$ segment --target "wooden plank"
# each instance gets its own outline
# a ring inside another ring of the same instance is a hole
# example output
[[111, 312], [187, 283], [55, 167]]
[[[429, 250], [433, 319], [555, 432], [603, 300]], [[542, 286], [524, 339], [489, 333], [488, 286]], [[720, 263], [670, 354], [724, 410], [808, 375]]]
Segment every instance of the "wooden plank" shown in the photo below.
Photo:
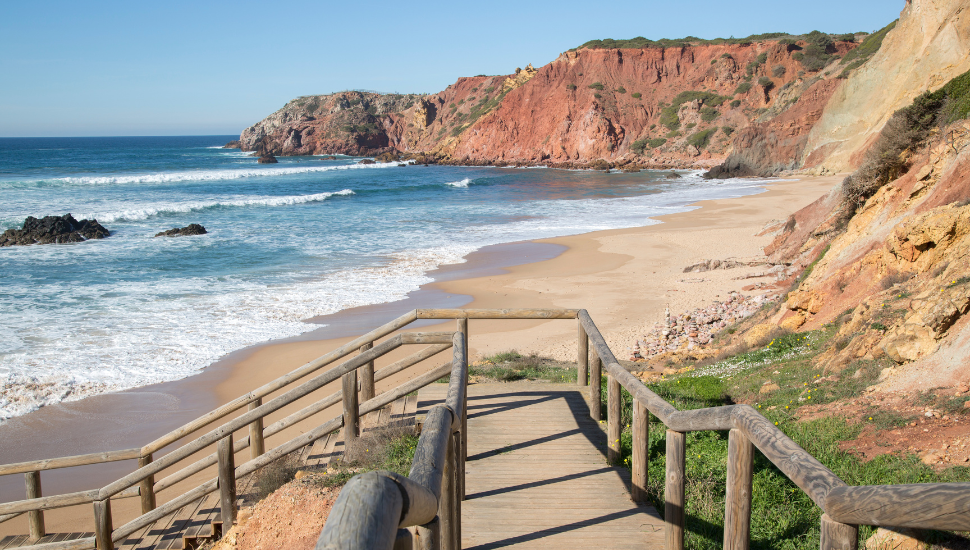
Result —
[[621, 423], [622, 405], [622, 397], [620, 384], [614, 376], [608, 376], [607, 385], [608, 393], [608, 413], [607, 420], [608, 428], [607, 432], [608, 458], [608, 463], [612, 465], [619, 465], [621, 454], [621, 444], [620, 440], [622, 427]]
[[577, 322], [578, 334], [577, 359], [577, 382], [579, 386], [584, 386], [588, 385], [589, 351], [589, 340], [581, 322]]
[[535, 319], [539, 320], [550, 319], [575, 319], [579, 310], [554, 308], [540, 309], [517, 308], [509, 309], [419, 309], [415, 311], [418, 319]]
[[[360, 401], [367, 401], [375, 396], [374, 360], [366, 363], [359, 368], [360, 384]], [[373, 347], [373, 342], [369, 342], [362, 345], [359, 349], [362, 354]]]

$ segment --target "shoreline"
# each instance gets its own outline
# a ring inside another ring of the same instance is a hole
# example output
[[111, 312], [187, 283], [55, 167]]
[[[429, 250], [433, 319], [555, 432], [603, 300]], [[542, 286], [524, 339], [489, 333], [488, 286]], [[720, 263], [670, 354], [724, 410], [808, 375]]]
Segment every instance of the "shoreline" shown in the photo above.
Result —
[[[688, 211], [658, 216], [660, 223], [633, 228], [591, 232], [571, 236], [489, 246], [467, 255], [465, 263], [446, 265], [428, 274], [435, 279], [399, 301], [355, 308], [311, 320], [329, 325], [283, 341], [272, 341], [231, 353], [195, 375], [181, 380], [54, 405], [11, 419], [0, 426], [0, 437], [12, 443], [0, 455], [0, 463], [137, 446], [308, 361], [345, 342], [411, 309], [431, 307], [574, 307], [587, 309], [619, 358], [660, 316], [668, 304], [672, 311], [687, 311], [752, 282], [731, 280], [737, 269], [684, 275], [681, 268], [704, 259], [757, 256], [771, 238], [754, 236], [769, 220], [783, 218], [828, 192], [840, 180], [832, 175], [764, 183], [765, 192], [735, 198], [698, 201]], [[575, 360], [575, 323], [560, 321], [502, 321], [474, 320], [470, 322], [470, 359], [510, 349]], [[44, 473], [46, 494], [95, 487], [100, 478], [111, 479], [134, 468], [125, 462], [87, 469], [82, 477], [65, 470]], [[89, 509], [48, 514], [50, 527], [89, 523]], [[23, 498], [20, 476], [0, 477], [0, 502]], [[378, 391], [391, 388], [427, 369], [422, 364], [378, 384]], [[410, 325], [408, 330], [454, 330], [451, 323], [427, 321]], [[336, 416], [340, 411], [333, 407], [316, 418], [317, 422]], [[404, 352], [386, 357], [377, 367], [404, 356]], [[2, 534], [23, 518], [0, 524]], [[435, 366], [448, 359], [443, 355], [428, 361]], [[30, 437], [43, 431], [45, 438]]]

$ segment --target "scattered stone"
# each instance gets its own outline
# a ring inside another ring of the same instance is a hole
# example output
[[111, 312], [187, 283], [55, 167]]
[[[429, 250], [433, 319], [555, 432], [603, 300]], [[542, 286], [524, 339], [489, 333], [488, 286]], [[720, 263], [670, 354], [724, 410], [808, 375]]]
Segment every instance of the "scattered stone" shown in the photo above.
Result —
[[376, 161], [371, 159], [362, 159], [362, 160], [357, 163], [357, 164], [362, 165], [369, 165], [376, 164]]
[[780, 389], [780, 385], [773, 383], [766, 383], [760, 388], [759, 393], [762, 394], [767, 394]]
[[279, 163], [275, 156], [271, 155], [265, 155], [258, 158], [257, 162], [261, 164], [268, 164]]
[[906, 528], [884, 528], [880, 527], [869, 539], [867, 539], [864, 546], [865, 550], [920, 550], [930, 547], [916, 538], [917, 534], [915, 530]]
[[[766, 296], [746, 297], [740, 294], [732, 293], [727, 300], [715, 302], [707, 307], [698, 309], [678, 316], [672, 316], [668, 308], [665, 308], [663, 321], [654, 325], [652, 329], [640, 339], [635, 341], [630, 359], [632, 361], [648, 360], [662, 354], [691, 351], [690, 355], [695, 358], [702, 357], [708, 352], [697, 349], [712, 342], [714, 334], [730, 324], [750, 316], [770, 299]], [[671, 360], [678, 359], [672, 355]]]
[[200, 224], [191, 224], [182, 228], [175, 228], [157, 233], [154, 237], [167, 237], [190, 236], [206, 234], [207, 230]]
[[60, 244], [78, 242], [82, 242], [89, 239], [100, 239], [109, 236], [110, 232], [94, 219], [78, 221], [69, 213], [62, 216], [45, 216], [42, 220], [29, 216], [25, 219], [22, 229], [9, 229], [0, 236], [0, 247], [40, 244]]

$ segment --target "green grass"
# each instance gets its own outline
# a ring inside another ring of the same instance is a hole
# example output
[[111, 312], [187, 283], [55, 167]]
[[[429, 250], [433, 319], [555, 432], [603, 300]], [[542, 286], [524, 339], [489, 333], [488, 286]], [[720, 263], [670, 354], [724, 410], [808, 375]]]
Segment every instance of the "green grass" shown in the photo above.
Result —
[[[836, 416], [807, 421], [797, 421], [798, 407], [842, 400], [860, 394], [877, 379], [883, 365], [873, 361], [857, 361], [840, 374], [839, 382], [819, 382], [821, 374], [812, 367], [812, 358], [828, 346], [838, 327], [831, 325], [814, 332], [781, 335], [764, 346], [711, 365], [649, 383], [649, 388], [681, 410], [711, 407], [736, 403], [749, 403], [849, 485], [970, 481], [970, 468], [954, 467], [937, 473], [912, 454], [884, 455], [865, 463], [839, 448], [840, 442], [855, 439], [869, 423], [882, 430], [897, 427], [913, 420], [897, 413], [873, 411], [869, 420], [854, 424]], [[821, 510], [803, 492], [762, 455], [756, 451], [752, 492], [751, 549], [818, 549]], [[687, 434], [686, 461], [686, 548], [708, 550], [722, 548], [727, 449], [727, 432], [692, 432]], [[649, 447], [649, 491], [651, 502], [663, 515], [665, 466], [665, 427], [651, 416]], [[621, 458], [629, 466], [633, 442], [628, 427], [631, 419], [631, 398], [623, 391]], [[766, 395], [758, 391], [767, 379], [781, 387]], [[860, 540], [864, 541], [875, 531], [871, 527], [860, 527]], [[948, 396], [926, 395], [927, 403], [939, 403]], [[930, 532], [930, 541], [942, 541], [950, 535]], [[969, 398], [959, 398], [960, 403], [944, 403], [954, 409]]]
[[[501, 382], [510, 382], [526, 380], [559, 383], [568, 383], [577, 381], [576, 368], [574, 363], [566, 363], [532, 354], [524, 356], [514, 350], [509, 350], [486, 358], [481, 361], [469, 365], [469, 376], [473, 381], [480, 382], [496, 381]], [[449, 375], [438, 380], [437, 383], [447, 383], [451, 380]]]

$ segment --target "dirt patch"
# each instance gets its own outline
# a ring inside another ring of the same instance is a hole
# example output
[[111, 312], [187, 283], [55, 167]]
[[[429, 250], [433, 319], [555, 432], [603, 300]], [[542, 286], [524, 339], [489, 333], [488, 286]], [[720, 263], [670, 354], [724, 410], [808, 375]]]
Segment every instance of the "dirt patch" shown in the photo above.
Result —
[[938, 469], [953, 465], [970, 466], [970, 415], [959, 412], [949, 412], [937, 405], [921, 405], [920, 400], [926, 400], [919, 392], [907, 394], [876, 393], [842, 402], [800, 407], [798, 416], [799, 420], [804, 421], [837, 415], [851, 422], [865, 424], [859, 437], [841, 443], [839, 448], [867, 461], [886, 454], [915, 454], [925, 463]]
[[321, 476], [309, 475], [286, 484], [250, 509], [240, 511], [239, 523], [220, 540], [211, 550], [273, 550], [283, 548], [290, 550], [313, 550], [341, 487], [324, 487]]

